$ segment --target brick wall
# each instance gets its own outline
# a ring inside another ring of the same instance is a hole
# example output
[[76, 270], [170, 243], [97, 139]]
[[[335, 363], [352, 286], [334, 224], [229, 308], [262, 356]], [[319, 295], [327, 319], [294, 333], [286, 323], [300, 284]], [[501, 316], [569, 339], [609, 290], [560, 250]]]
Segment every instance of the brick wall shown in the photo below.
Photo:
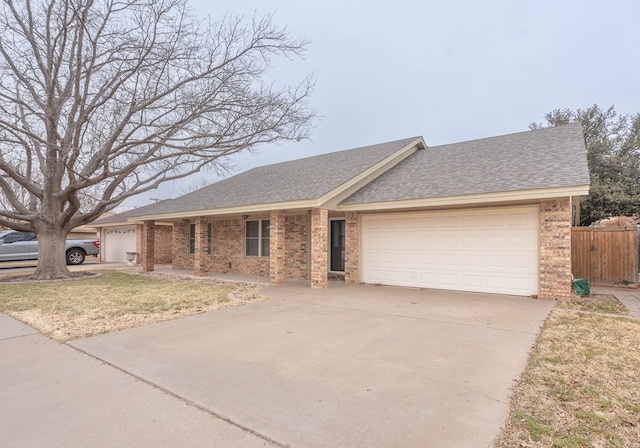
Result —
[[164, 225], [156, 225], [154, 233], [155, 244], [154, 251], [155, 263], [160, 264], [167, 264], [172, 262], [173, 234], [173, 230], [172, 226]]
[[[245, 257], [245, 231], [244, 220], [238, 219], [211, 220], [203, 219], [204, 236], [203, 234], [205, 253], [202, 260], [208, 272], [227, 273], [269, 277], [269, 257]], [[173, 263], [174, 269], [194, 270], [195, 254], [188, 254], [189, 236], [189, 222], [180, 221], [174, 224], [173, 253]], [[207, 225], [210, 221], [212, 225], [212, 254], [206, 254]]]
[[569, 198], [562, 199], [542, 201], [540, 205], [540, 241], [539, 264], [539, 295], [540, 299], [567, 300], [571, 298], [571, 212]]
[[189, 221], [180, 220], [175, 222], [173, 228], [173, 237], [172, 250], [173, 254], [172, 261], [173, 268], [179, 270], [193, 270], [193, 256], [188, 253], [189, 235]]
[[308, 275], [307, 265], [308, 255], [308, 236], [307, 232], [309, 219], [307, 215], [297, 215], [295, 216], [287, 216], [285, 222], [285, 242], [286, 264], [286, 278], [291, 279], [307, 279]]
[[245, 224], [243, 220], [239, 218], [238, 219], [216, 220], [212, 221], [213, 230], [212, 239], [211, 272], [230, 273], [242, 275], [263, 276], [268, 278], [270, 274], [269, 257], [264, 257], [253, 256], [247, 257], [245, 254]]
[[270, 272], [271, 282], [275, 284], [281, 284], [285, 282], [286, 268], [285, 231], [285, 212], [282, 210], [276, 210], [270, 212]]
[[[271, 271], [271, 257], [265, 257], [245, 256], [245, 224], [243, 220], [239, 219], [204, 219], [202, 223], [205, 252], [202, 261], [208, 272], [227, 273], [256, 276], [270, 277]], [[282, 215], [284, 223], [283, 279], [307, 279], [308, 242], [308, 219], [307, 215], [286, 216]], [[195, 254], [188, 254], [189, 234], [189, 223], [182, 221], [174, 222], [172, 252], [174, 269], [189, 270], [195, 270]], [[206, 254], [206, 230], [209, 221], [212, 225], [212, 254]], [[270, 243], [274, 244], [274, 230], [272, 222]], [[274, 248], [272, 244], [269, 251], [274, 254]]]
[[345, 212], [345, 283], [359, 283], [360, 281], [358, 265], [359, 267], [359, 220], [357, 212]]

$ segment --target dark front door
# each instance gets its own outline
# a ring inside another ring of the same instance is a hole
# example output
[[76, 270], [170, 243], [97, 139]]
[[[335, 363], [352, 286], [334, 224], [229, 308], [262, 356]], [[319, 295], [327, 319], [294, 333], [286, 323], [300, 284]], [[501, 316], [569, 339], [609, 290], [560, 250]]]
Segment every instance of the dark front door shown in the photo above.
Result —
[[331, 239], [330, 270], [336, 272], [344, 272], [345, 268], [345, 220], [333, 220], [331, 223]]

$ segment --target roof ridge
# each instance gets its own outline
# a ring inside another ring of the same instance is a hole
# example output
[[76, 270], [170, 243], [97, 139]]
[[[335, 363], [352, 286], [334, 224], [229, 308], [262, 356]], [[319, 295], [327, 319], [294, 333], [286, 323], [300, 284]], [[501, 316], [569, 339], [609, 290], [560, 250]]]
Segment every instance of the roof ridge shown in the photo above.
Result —
[[429, 149], [433, 149], [445, 146], [449, 146], [469, 143], [502, 138], [520, 135], [520, 134], [535, 133], [555, 130], [560, 128], [577, 127], [581, 127], [581, 123], [570, 123], [557, 126], [551, 126], [542, 128], [532, 129], [493, 136], [483, 137], [475, 139], [446, 143], [428, 147]]
[[413, 141], [422, 138], [421, 134], [416, 136], [382, 142], [346, 149], [326, 152], [305, 157], [287, 160], [264, 165], [257, 166], [236, 174], [235, 175], [247, 173], [254, 170], [268, 167], [295, 162], [302, 161], [325, 156], [339, 154], [351, 151], [398, 143], [405, 141]]

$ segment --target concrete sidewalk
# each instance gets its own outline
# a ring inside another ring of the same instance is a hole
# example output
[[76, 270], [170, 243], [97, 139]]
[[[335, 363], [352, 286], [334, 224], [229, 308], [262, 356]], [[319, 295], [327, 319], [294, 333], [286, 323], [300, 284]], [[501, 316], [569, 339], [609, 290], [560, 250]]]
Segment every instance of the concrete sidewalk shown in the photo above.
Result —
[[205, 411], [117, 369], [82, 353], [69, 346], [56, 343], [19, 322], [0, 314], [0, 445], [7, 448], [30, 447], [64, 448], [81, 447], [240, 447], [249, 448], [271, 446], [266, 440], [216, 417]]

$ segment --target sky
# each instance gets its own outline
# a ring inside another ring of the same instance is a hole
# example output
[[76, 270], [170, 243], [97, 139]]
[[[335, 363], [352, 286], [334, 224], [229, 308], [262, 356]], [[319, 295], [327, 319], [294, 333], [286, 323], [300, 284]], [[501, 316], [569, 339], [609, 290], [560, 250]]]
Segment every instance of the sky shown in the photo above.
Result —
[[[279, 83], [295, 83], [311, 73], [317, 82], [309, 103], [319, 116], [311, 132], [311, 140], [259, 147], [254, 154], [238, 154], [232, 161], [232, 175], [257, 166], [421, 135], [430, 146], [525, 131], [531, 122], [541, 122], [545, 114], [555, 109], [579, 109], [597, 104], [604, 108], [614, 105], [618, 113], [640, 113], [640, 1], [634, 0], [526, 0], [366, 1], [235, 0], [231, 1], [191, 0], [190, 5], [198, 16], [219, 20], [225, 15], [245, 14], [248, 18], [273, 13], [275, 24], [287, 28], [293, 37], [302, 37], [311, 42], [302, 60], [276, 60], [268, 76]], [[189, 178], [164, 184], [156, 190], [126, 201], [121, 211], [148, 204], [151, 200], [177, 197], [202, 178], [211, 180], [211, 175], [200, 173]]]

